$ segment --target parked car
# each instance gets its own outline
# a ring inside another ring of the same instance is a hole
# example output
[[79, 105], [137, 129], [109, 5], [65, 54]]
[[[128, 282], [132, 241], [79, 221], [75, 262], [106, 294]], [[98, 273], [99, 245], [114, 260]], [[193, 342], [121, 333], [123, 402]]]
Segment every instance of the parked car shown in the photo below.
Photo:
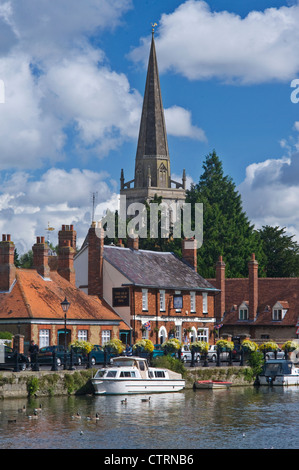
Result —
[[[208, 361], [216, 362], [217, 360], [217, 346], [215, 345], [210, 345], [208, 350], [207, 357]], [[220, 360], [225, 361], [229, 359], [229, 352], [221, 352], [220, 355]]]
[[[4, 348], [5, 352], [4, 359], [4, 363], [0, 363], [0, 369], [14, 369], [16, 365], [16, 359], [17, 353], [12, 348], [5, 345]], [[24, 370], [28, 367], [29, 362], [28, 358], [23, 354], [19, 354], [19, 364], [20, 370]]]
[[[186, 362], [190, 362], [192, 360], [192, 356], [190, 346], [188, 345], [183, 345], [181, 349], [181, 360], [186, 363]], [[194, 360], [195, 362], [199, 362], [200, 360], [200, 354], [199, 352], [195, 352], [194, 356]]]
[[[104, 364], [105, 362], [105, 356], [104, 347], [99, 345], [94, 345], [92, 350], [90, 353], [90, 361], [92, 366], [96, 365], [97, 364]], [[109, 362], [111, 358], [116, 356], [119, 354], [116, 354], [106, 353], [106, 362]], [[80, 350], [83, 357], [83, 362], [87, 362], [88, 360], [88, 356]]]
[[[41, 347], [37, 355], [37, 364], [53, 364], [53, 356], [54, 352], [56, 353], [57, 367], [61, 366], [64, 362], [65, 353], [64, 350], [64, 346], [60, 345], [55, 345], [53, 346]], [[83, 361], [83, 353], [80, 351], [74, 351], [73, 356], [73, 361], [74, 365], [81, 365]], [[70, 364], [71, 355], [70, 351], [67, 351], [67, 363]]]
[[[279, 349], [277, 351], [277, 355], [276, 359], [284, 359], [285, 357], [285, 352], [283, 350]], [[268, 351], [270, 352], [266, 352], [265, 359], [268, 360], [275, 359], [275, 353], [271, 351], [272, 352]]]

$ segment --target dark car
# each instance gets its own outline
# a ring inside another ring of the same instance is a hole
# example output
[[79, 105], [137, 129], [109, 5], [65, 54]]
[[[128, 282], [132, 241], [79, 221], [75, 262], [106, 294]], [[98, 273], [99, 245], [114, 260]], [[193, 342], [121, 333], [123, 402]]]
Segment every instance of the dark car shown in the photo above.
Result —
[[[90, 362], [92, 366], [96, 365], [97, 364], [104, 364], [106, 359], [106, 363], [108, 363], [112, 357], [116, 357], [120, 354], [114, 354], [106, 352], [106, 358], [105, 355], [104, 349], [102, 346], [98, 345], [94, 345], [92, 350], [90, 353]], [[88, 358], [88, 357], [85, 353], [84, 358], [84, 362], [87, 362]]]
[[[57, 366], [61, 366], [64, 362], [65, 353], [64, 350], [64, 346], [60, 345], [55, 346], [49, 346], [40, 348], [40, 349], [37, 355], [37, 364], [53, 364], [53, 357], [54, 351], [56, 354]], [[74, 365], [81, 365], [83, 360], [83, 354], [78, 351], [73, 351], [73, 361]], [[71, 354], [68, 349], [66, 358], [68, 364], [70, 364], [71, 358]]]
[[[4, 348], [5, 352], [4, 363], [2, 361], [0, 364], [0, 369], [13, 369], [16, 367], [17, 353], [16, 351], [15, 351], [11, 348], [5, 345]], [[27, 367], [29, 363], [28, 358], [23, 354], [19, 354], [18, 361], [20, 370], [25, 370]]]

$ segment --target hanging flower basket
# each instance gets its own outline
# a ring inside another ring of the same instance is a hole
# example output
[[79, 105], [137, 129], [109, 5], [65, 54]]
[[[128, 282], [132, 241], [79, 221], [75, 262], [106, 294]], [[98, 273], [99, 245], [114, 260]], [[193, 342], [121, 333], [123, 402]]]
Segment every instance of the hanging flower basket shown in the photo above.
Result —
[[263, 352], [274, 352], [278, 350], [278, 345], [276, 343], [272, 341], [269, 341], [264, 343], [259, 346], [259, 350]]
[[133, 351], [145, 352], [149, 353], [153, 352], [154, 348], [154, 346], [151, 340], [147, 339], [143, 339], [138, 341], [133, 345]]
[[181, 348], [181, 343], [178, 339], [174, 338], [173, 338], [165, 341], [162, 345], [162, 349], [166, 351], [167, 354], [170, 354], [175, 352]]
[[246, 352], [252, 352], [257, 351], [258, 347], [258, 346], [255, 342], [248, 340], [244, 340], [241, 345], [243, 351]]
[[228, 351], [228, 352], [233, 350], [234, 348], [234, 343], [232, 341], [224, 340], [218, 340], [216, 343], [217, 348], [218, 348], [223, 352]]
[[282, 350], [286, 350], [290, 352], [296, 350], [298, 347], [298, 343], [297, 343], [294, 341], [288, 340], [290, 341], [286, 341], [282, 346]]
[[108, 353], [119, 354], [120, 354], [124, 351], [125, 347], [122, 342], [118, 339], [113, 339], [104, 344], [104, 348]]
[[195, 352], [206, 353], [208, 350], [209, 346], [207, 342], [201, 341], [197, 341], [192, 343], [191, 342], [190, 348], [192, 352], [192, 350]]

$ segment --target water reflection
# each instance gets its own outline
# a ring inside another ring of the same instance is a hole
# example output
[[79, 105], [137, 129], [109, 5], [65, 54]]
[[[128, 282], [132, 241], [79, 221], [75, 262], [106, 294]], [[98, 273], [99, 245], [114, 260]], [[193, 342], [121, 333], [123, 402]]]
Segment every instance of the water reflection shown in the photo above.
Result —
[[[40, 398], [31, 400], [21, 399], [5, 399], [0, 402], [0, 448], [39, 449], [69, 449], [73, 448], [94, 449], [219, 449], [275, 448], [279, 449], [299, 447], [299, 387], [277, 388], [255, 387], [241, 387], [228, 390], [189, 390], [177, 393], [151, 395], [151, 402], [143, 402], [140, 395], [127, 396], [127, 404], [122, 403], [124, 396], [99, 396]], [[29, 417], [42, 404], [42, 411], [35, 420]], [[98, 412], [100, 420], [88, 419], [94, 417]], [[74, 418], [77, 412], [81, 415], [80, 419]], [[18, 411], [26, 405], [26, 412]]]

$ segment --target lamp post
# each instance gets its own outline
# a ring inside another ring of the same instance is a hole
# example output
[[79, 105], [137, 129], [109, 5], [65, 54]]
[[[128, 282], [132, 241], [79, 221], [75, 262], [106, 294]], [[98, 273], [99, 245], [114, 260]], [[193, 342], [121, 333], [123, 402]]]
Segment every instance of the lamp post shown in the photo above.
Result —
[[70, 304], [68, 301], [66, 297], [65, 298], [63, 302], [61, 302], [61, 306], [65, 316], [64, 317], [65, 322], [64, 335], [64, 368], [66, 371], [67, 367], [67, 343], [66, 339], [67, 329], [67, 312], [70, 306]]

